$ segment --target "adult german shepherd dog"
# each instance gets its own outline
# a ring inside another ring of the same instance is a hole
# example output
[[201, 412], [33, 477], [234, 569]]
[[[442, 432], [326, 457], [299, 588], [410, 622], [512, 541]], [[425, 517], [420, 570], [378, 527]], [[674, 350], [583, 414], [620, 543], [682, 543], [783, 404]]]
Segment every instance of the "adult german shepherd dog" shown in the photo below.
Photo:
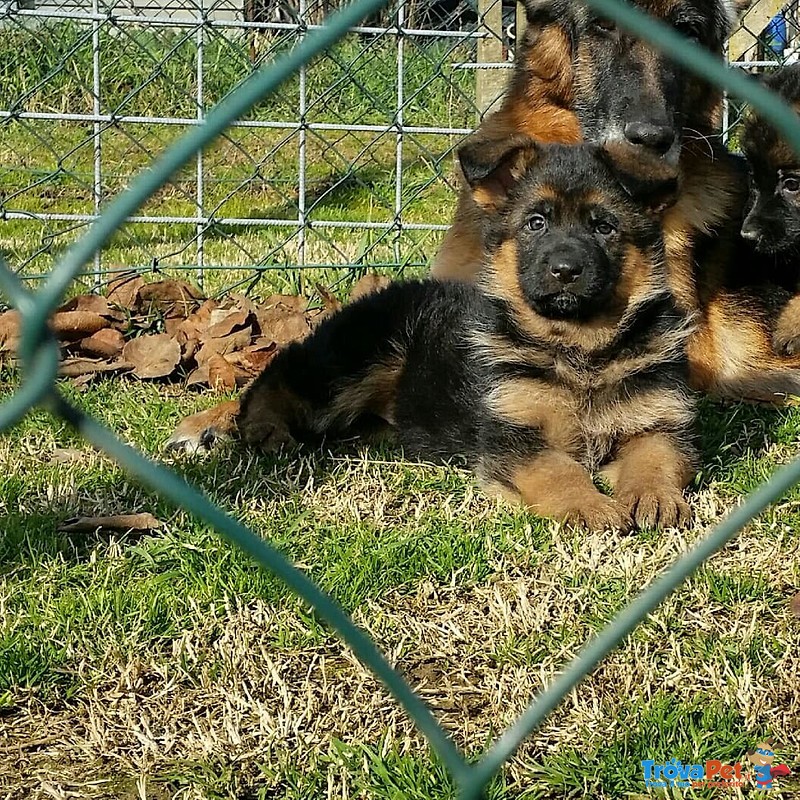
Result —
[[[320, 324], [311, 336], [282, 350], [244, 395], [237, 425], [246, 444], [270, 448], [293, 442], [354, 435], [366, 420], [388, 422], [407, 452], [438, 458], [464, 454], [484, 485], [514, 497], [539, 514], [595, 529], [670, 526], [686, 522], [690, 514], [682, 492], [694, 473], [693, 402], [687, 383], [685, 344], [692, 321], [677, 305], [668, 286], [659, 214], [649, 212], [618, 183], [613, 161], [597, 147], [542, 145], [515, 134], [489, 148], [474, 142], [460, 150], [462, 170], [484, 218], [482, 247], [486, 255], [477, 283], [431, 280], [396, 283], [349, 306]], [[591, 475], [602, 469], [613, 489], [613, 498], [598, 492]]]

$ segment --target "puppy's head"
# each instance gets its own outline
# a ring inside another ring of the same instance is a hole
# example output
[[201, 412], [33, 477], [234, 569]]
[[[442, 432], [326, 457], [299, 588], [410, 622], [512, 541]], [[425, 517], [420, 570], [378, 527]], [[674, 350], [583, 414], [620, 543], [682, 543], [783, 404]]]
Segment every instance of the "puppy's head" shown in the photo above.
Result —
[[[752, 241], [761, 253], [791, 254], [800, 249], [800, 156], [767, 122], [751, 111], [746, 119], [742, 139], [742, 148], [748, 162], [750, 181], [748, 210], [741, 232], [743, 237]], [[764, 83], [792, 106], [796, 113], [800, 113], [800, 63], [783, 69], [766, 79]]]
[[633, 198], [620, 182], [621, 173], [610, 154], [592, 145], [567, 146], [538, 144], [525, 136], [516, 136], [493, 142], [474, 138], [459, 150], [460, 165], [477, 203], [485, 210], [484, 245], [487, 255], [481, 280], [486, 290], [519, 308], [524, 305], [537, 316], [550, 320], [568, 320], [581, 323], [623, 312], [633, 298], [663, 279], [660, 255], [660, 227], [655, 207], [663, 203], [663, 198], [650, 195], [643, 184], [636, 183], [637, 191], [648, 199]]

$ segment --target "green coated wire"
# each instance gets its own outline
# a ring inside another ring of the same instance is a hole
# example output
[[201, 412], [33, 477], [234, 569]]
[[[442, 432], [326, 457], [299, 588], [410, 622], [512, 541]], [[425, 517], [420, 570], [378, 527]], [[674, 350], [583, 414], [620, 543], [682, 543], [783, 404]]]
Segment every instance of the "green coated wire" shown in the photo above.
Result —
[[[59, 348], [49, 331], [45, 330], [45, 341], [41, 343], [24, 355], [28, 362], [29, 366], [24, 375], [22, 384], [8, 401], [0, 405], [0, 432], [20, 421], [32, 407], [40, 404], [51, 390], [57, 375], [59, 359]], [[38, 312], [35, 296], [26, 288], [15, 273], [8, 268], [4, 259], [0, 256], [0, 291], [12, 302], [19, 312], [24, 326]]]
[[[170, 177], [233, 122], [242, 116], [317, 55], [334, 44], [352, 27], [358, 24], [364, 17], [381, 9], [388, 0], [357, 0], [332, 16], [325, 26], [307, 33], [302, 41], [287, 54], [251, 76], [210, 111], [204, 123], [191, 129], [176, 142], [148, 169], [140, 173], [130, 186], [108, 205], [82, 238], [71, 247], [55, 267], [49, 279], [40, 291], [40, 308], [47, 314], [53, 311], [71, 282], [125, 221], [132, 215], [157, 191], [166, 184]], [[40, 318], [25, 336], [43, 332], [45, 320]]]
[[276, 548], [236, 521], [173, 471], [150, 460], [123, 442], [112, 432], [53, 392], [47, 404], [51, 411], [66, 419], [93, 445], [113, 457], [118, 464], [142, 483], [173, 502], [178, 507], [186, 508], [252, 557], [257, 563], [273, 572], [294, 592], [313, 606], [315, 610], [346, 642], [360, 660], [369, 667], [402, 705], [428, 740], [456, 782], [461, 783], [468, 774], [468, 768], [462, 756], [424, 703], [383, 657], [370, 637], [354, 624], [344, 610], [309, 578], [286, 559]]
[[[525, 738], [540, 725], [578, 683], [609, 653], [625, 640], [635, 628], [710, 557], [737, 535], [746, 525], [800, 481], [800, 458], [776, 471], [769, 481], [748, 496], [747, 501], [733, 511], [690, 551], [675, 562], [646, 589], [625, 607], [594, 639], [590, 641], [549, 686], [504, 733], [474, 769], [473, 773], [482, 785], [510, 758]], [[459, 796], [460, 800], [472, 800], [478, 796], [473, 792], [465, 791]]]
[[[65, 401], [53, 389], [59, 349], [46, 330], [46, 315], [53, 310], [74, 277], [132, 213], [177, 170], [224, 128], [369, 13], [382, 7], [386, 0], [360, 0], [333, 17], [329, 26], [309, 34], [297, 48], [270, 68], [253, 76], [210, 112], [205, 125], [192, 130], [158, 160], [152, 169], [141, 174], [129, 189], [112, 202], [86, 235], [63, 257], [38, 295], [30, 294], [9, 269], [0, 262], [0, 289], [15, 303], [24, 318], [20, 351], [25, 372], [23, 385], [9, 402], [0, 407], [0, 430], [11, 425], [33, 405], [42, 401], [76, 427], [89, 441], [115, 458], [128, 472], [176, 504], [189, 509], [278, 576], [317, 611], [346, 640], [357, 656], [375, 672], [415, 721], [458, 784], [461, 800], [479, 798], [488, 782], [527, 737], [601, 659], [622, 642], [637, 625], [708, 558], [733, 538], [746, 524], [800, 479], [800, 460], [782, 468], [688, 553], [678, 560], [610, 622], [582, 651], [501, 737], [479, 763], [470, 767], [422, 701], [382, 657], [370, 638], [353, 623], [343, 610], [274, 548], [234, 520], [169, 469], [153, 463], [123, 443], [106, 428]], [[670, 29], [618, 0], [585, 0], [589, 5], [659, 47], [667, 49], [675, 60], [748, 101], [800, 150], [800, 126], [793, 112], [755, 82], [723, 66], [717, 60]]]

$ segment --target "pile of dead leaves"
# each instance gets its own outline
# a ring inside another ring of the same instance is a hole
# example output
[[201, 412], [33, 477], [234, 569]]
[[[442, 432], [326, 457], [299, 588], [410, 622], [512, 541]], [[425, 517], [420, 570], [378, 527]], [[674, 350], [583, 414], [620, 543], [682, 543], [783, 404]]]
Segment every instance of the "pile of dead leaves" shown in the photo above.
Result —
[[[321, 287], [316, 288], [323, 300], [323, 307], [309, 310], [309, 300], [303, 296], [273, 295], [257, 302], [241, 294], [231, 294], [222, 299], [205, 299], [198, 290], [182, 280], [169, 279], [147, 283], [137, 274], [125, 274], [110, 283], [106, 295], [80, 294], [61, 306], [50, 319], [50, 327], [62, 347], [60, 374], [84, 383], [101, 373], [129, 373], [141, 379], [185, 378], [187, 385], [208, 386], [217, 391], [230, 391], [249, 382], [264, 369], [282, 345], [304, 338], [320, 320], [340, 307], [339, 301]], [[0, 314], [0, 359], [14, 357], [19, 333], [19, 313], [13, 310]], [[384, 278], [368, 274], [355, 285], [350, 298], [373, 291], [389, 282]]]

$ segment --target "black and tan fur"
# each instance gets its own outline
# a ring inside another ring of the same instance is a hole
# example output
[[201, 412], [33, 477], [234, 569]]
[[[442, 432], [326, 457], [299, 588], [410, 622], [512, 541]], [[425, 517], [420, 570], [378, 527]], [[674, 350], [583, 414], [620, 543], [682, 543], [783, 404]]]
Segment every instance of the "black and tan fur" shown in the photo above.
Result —
[[[673, 203], [664, 214], [663, 233], [670, 286], [681, 307], [698, 315], [697, 330], [687, 345], [693, 387], [718, 396], [781, 403], [789, 395], [800, 395], [800, 362], [775, 353], [772, 344], [773, 292], [761, 284], [762, 257], [739, 236], [747, 195], [744, 161], [727, 153], [718, 140], [721, 91], [673, 65], [671, 61], [604, 20], [595, 18], [582, 4], [547, 0], [530, 0], [526, 4], [529, 25], [502, 108], [483, 122], [474, 139], [486, 145], [519, 131], [549, 141], [573, 141], [582, 136], [616, 150], [618, 160], [626, 159], [631, 176], [637, 181], [660, 186], [665, 204]], [[663, 20], [718, 54], [739, 13], [750, 3], [724, 0], [639, 0], [634, 4]], [[434, 276], [473, 280], [481, 260], [480, 240], [481, 210], [465, 188], [460, 195], [458, 211], [432, 269]], [[567, 123], [570, 113], [575, 121], [571, 129]]]
[[[748, 165], [750, 184], [748, 211], [741, 230], [742, 237], [753, 243], [761, 255], [766, 277], [773, 288], [770, 295], [774, 311], [773, 343], [777, 353], [793, 356], [800, 353], [800, 155], [773, 127], [753, 112], [746, 116], [741, 143]], [[778, 93], [800, 116], [800, 63], [782, 69], [764, 79], [766, 87]]]
[[[527, 23], [517, 55], [514, 72], [500, 109], [484, 118], [475, 137], [489, 143], [519, 132], [543, 142], [574, 143], [583, 139], [624, 150], [641, 175], [673, 185], [677, 201], [666, 222], [666, 244], [674, 265], [674, 281], [686, 304], [694, 303], [695, 291], [691, 275], [683, 274], [694, 238], [719, 226], [737, 205], [739, 174], [717, 141], [721, 93], [698, 77], [677, 67], [670, 59], [595, 14], [582, 3], [565, 0], [525, 0]], [[668, 23], [721, 57], [723, 44], [745, 2], [726, 0], [635, 0], [634, 5]], [[479, 222], [482, 214], [463, 181], [455, 218], [432, 267], [433, 276], [473, 280], [482, 262]]]
[[[492, 150], [467, 146], [460, 152], [465, 174], [486, 218], [484, 233], [485, 262], [478, 284], [433, 280], [398, 283], [352, 304], [320, 325], [310, 337], [283, 350], [244, 396], [238, 426], [245, 443], [265, 447], [351, 434], [378, 421], [391, 425], [407, 452], [432, 457], [465, 456], [485, 486], [520, 500], [539, 514], [594, 528], [680, 524], [690, 516], [682, 492], [694, 473], [693, 400], [687, 386], [685, 344], [691, 321], [676, 305], [667, 285], [660, 220], [628, 197], [603, 151], [592, 147], [543, 147], [519, 135]], [[613, 488], [613, 498], [600, 493], [592, 477], [602, 470]]]

